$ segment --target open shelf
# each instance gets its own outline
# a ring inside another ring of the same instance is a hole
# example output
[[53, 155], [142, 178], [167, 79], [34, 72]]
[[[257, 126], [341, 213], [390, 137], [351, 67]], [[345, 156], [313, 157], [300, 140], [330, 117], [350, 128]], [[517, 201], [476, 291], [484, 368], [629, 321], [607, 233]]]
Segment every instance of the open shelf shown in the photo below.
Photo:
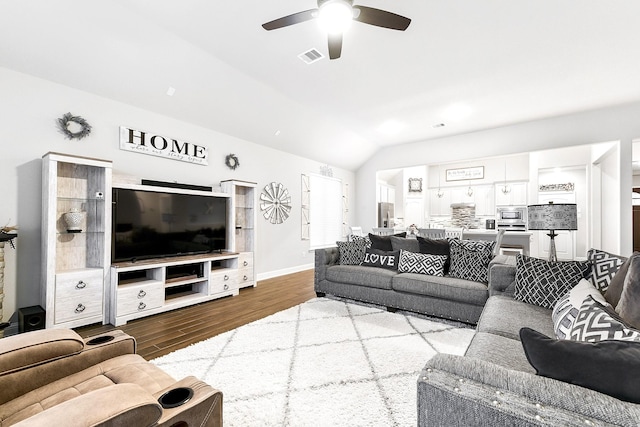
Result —
[[195, 278], [180, 280], [173, 279], [172, 281], [167, 280], [165, 283], [165, 288], [173, 288], [191, 284], [202, 282], [206, 282], [206, 279], [205, 279], [201, 277], [195, 277]]
[[208, 254], [180, 257], [172, 257], [140, 262], [123, 262], [114, 264], [111, 269], [112, 293], [112, 307], [110, 315], [110, 322], [117, 327], [133, 319], [226, 296], [238, 295], [238, 254], [227, 252], [223, 254]]

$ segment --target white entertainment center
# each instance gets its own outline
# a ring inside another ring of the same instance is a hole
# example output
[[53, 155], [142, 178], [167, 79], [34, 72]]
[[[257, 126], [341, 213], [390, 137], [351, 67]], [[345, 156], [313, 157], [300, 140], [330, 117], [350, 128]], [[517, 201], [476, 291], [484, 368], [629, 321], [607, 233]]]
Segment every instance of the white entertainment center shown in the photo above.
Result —
[[[41, 302], [46, 311], [46, 328], [75, 327], [100, 322], [120, 326], [130, 320], [219, 298], [238, 295], [240, 287], [256, 286], [254, 268], [256, 207], [256, 183], [225, 180], [222, 184], [223, 193], [191, 189], [186, 186], [174, 188], [134, 183], [112, 183], [111, 162], [49, 152], [43, 158], [43, 273]], [[116, 235], [112, 215], [112, 188], [138, 190], [168, 194], [192, 195], [226, 199], [225, 249], [197, 254], [112, 261], [112, 235]], [[70, 228], [66, 215], [72, 211], [82, 219], [76, 230]]]

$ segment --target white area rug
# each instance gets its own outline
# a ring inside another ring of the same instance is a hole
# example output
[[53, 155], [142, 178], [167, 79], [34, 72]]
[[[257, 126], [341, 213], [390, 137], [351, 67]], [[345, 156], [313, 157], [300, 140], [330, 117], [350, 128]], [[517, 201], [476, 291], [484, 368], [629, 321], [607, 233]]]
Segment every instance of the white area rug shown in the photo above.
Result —
[[390, 313], [380, 308], [326, 298], [316, 298], [305, 303], [151, 361], [178, 379], [190, 375], [198, 377], [223, 392], [224, 426], [416, 426], [416, 402], [418, 374], [430, 358], [438, 352], [463, 354], [474, 333], [473, 329], [455, 326], [404, 312]]

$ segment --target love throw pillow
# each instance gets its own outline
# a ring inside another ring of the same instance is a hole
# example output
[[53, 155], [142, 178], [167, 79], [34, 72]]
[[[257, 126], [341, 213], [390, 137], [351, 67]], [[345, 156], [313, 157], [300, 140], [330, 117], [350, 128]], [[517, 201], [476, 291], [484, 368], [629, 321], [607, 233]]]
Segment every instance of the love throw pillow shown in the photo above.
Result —
[[364, 260], [361, 265], [363, 266], [383, 268], [393, 270], [397, 270], [398, 266], [398, 262], [400, 251], [384, 251], [376, 249], [366, 249]]

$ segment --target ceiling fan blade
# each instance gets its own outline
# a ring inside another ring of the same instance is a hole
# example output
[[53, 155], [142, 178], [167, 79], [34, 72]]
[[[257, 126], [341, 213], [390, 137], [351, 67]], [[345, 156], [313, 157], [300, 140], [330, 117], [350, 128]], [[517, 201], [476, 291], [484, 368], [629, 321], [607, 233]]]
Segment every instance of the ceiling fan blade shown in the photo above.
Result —
[[311, 9], [283, 17], [266, 23], [262, 25], [265, 30], [273, 30], [307, 21], [316, 18], [317, 16], [318, 9]]
[[336, 34], [328, 34], [328, 44], [329, 56], [331, 60], [340, 58], [341, 54], [342, 46], [342, 41], [343, 37], [341, 32]]
[[408, 27], [411, 22], [411, 19], [405, 17], [391, 12], [364, 6], [354, 6], [353, 8], [356, 12], [354, 20], [364, 23], [376, 26], [403, 31]]

